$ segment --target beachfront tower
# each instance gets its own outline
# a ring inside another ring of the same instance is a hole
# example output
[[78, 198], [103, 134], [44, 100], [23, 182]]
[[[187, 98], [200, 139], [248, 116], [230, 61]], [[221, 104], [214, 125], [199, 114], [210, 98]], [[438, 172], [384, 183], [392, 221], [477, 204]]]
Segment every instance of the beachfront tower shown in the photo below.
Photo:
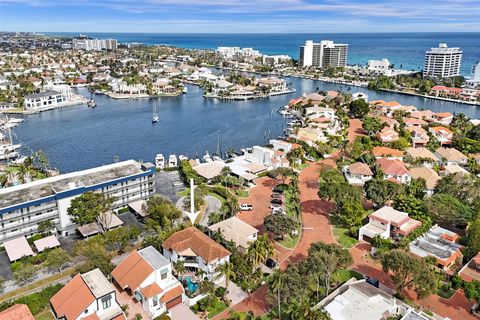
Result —
[[301, 68], [314, 67], [320, 68], [335, 67], [345, 67], [347, 63], [348, 44], [338, 44], [328, 40], [324, 40], [319, 43], [315, 43], [309, 39], [300, 49], [299, 65]]
[[446, 43], [440, 43], [437, 48], [432, 48], [426, 52], [425, 56], [425, 60], [423, 72], [423, 76], [426, 77], [446, 78], [460, 75], [460, 71], [462, 56], [463, 52], [458, 47], [454, 48], [449, 48]]

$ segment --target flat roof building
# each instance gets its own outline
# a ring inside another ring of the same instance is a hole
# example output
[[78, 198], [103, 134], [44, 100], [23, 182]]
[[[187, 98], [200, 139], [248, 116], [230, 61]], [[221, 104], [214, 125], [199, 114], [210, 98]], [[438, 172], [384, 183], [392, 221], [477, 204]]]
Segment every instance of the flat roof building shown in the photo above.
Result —
[[127, 206], [129, 202], [149, 198], [154, 192], [154, 185], [155, 165], [148, 163], [143, 164], [133, 160], [121, 162], [81, 171], [68, 173], [7, 188], [0, 190], [0, 243], [23, 235], [30, 236], [36, 233], [40, 222], [50, 220], [54, 222], [58, 232], [65, 235], [75, 230], [76, 226], [71, 220], [67, 212], [72, 199], [88, 191], [101, 192], [116, 199], [113, 204], [113, 208], [116, 209]]
[[299, 65], [301, 68], [314, 67], [322, 68], [333, 67], [345, 67], [347, 64], [348, 44], [338, 44], [328, 40], [324, 40], [319, 43], [315, 43], [309, 39], [305, 44], [305, 45], [300, 47], [300, 52]]
[[440, 43], [437, 48], [432, 48], [426, 52], [423, 73], [423, 77], [433, 77], [444, 78], [458, 76], [460, 75], [460, 70], [463, 52], [458, 48], [449, 48], [446, 43]]

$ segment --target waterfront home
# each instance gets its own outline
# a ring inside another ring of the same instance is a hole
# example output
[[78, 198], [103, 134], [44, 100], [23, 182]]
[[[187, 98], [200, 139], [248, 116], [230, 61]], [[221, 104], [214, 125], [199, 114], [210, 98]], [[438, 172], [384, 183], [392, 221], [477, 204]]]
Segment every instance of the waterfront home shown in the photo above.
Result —
[[113, 286], [98, 268], [86, 273], [75, 275], [67, 284], [50, 299], [51, 309], [56, 319], [67, 320], [93, 319], [104, 320], [117, 320], [126, 319], [125, 314], [116, 299], [116, 292]]
[[459, 275], [464, 281], [468, 282], [475, 281], [479, 281], [480, 283], [480, 252], [475, 256], [459, 271]]
[[407, 127], [406, 130], [410, 132], [412, 140], [412, 144], [414, 148], [426, 146], [430, 139], [430, 136], [429, 136], [427, 131], [422, 127], [416, 126], [410, 126], [412, 127]]
[[298, 147], [298, 145], [285, 141], [281, 140], [271, 139], [269, 140], [269, 144], [271, 144], [274, 150], [281, 151], [287, 153], [294, 149]]
[[10, 307], [0, 312], [0, 319], [9, 320], [36, 320], [30, 311], [30, 310], [26, 304], [15, 304]]
[[421, 222], [417, 220], [410, 218], [406, 212], [399, 211], [389, 206], [385, 206], [369, 215], [369, 222], [360, 228], [358, 239], [369, 242], [376, 236], [386, 239], [390, 238], [397, 239], [407, 236], [416, 229], [421, 226]]
[[153, 91], [154, 89], [155, 94], [165, 94], [169, 95], [178, 94], [180, 91], [175, 87], [171, 85], [170, 84], [170, 80], [166, 78], [158, 78], [152, 85]]
[[394, 159], [403, 161], [403, 152], [397, 149], [395, 149], [383, 146], [377, 146], [372, 149], [372, 153], [375, 157], [377, 159], [381, 158], [385, 158], [394, 160]]
[[431, 316], [421, 311], [417, 312], [414, 308], [392, 296], [381, 288], [378, 288], [369, 283], [365, 279], [359, 280], [351, 278], [317, 304], [315, 307], [324, 310], [332, 320], [381, 320], [389, 319], [410, 320], [447, 320], [437, 315]]
[[425, 180], [426, 182], [426, 190], [424, 190], [427, 196], [429, 196], [433, 195], [434, 191], [434, 189], [438, 183], [441, 179], [441, 178], [437, 173], [436, 171], [431, 168], [427, 167], [415, 167], [409, 169], [409, 172], [412, 178], [413, 179], [417, 179], [421, 178]]
[[260, 89], [265, 88], [264, 90], [265, 90], [270, 93], [280, 93], [285, 92], [287, 91], [287, 87], [286, 82], [285, 80], [274, 77], [268, 77], [264, 78], [261, 78], [257, 80], [257, 84]]
[[443, 112], [441, 113], [435, 113], [433, 116], [434, 121], [446, 126], [450, 125], [453, 119], [453, 114], [449, 112]]
[[456, 243], [459, 238], [458, 234], [434, 224], [427, 233], [421, 236], [410, 243], [409, 249], [412, 254], [420, 258], [432, 257], [436, 259], [437, 264], [436, 266], [441, 270], [446, 271], [457, 262], [461, 263], [463, 256], [460, 250], [462, 246]]
[[261, 165], [266, 167], [270, 169], [274, 169], [280, 167], [284, 167], [289, 165], [288, 161], [286, 157], [286, 152], [265, 147], [258, 146], [254, 146], [245, 151], [245, 159], [252, 162], [252, 163]]
[[405, 150], [406, 159], [407, 158], [410, 164], [411, 163], [420, 164], [423, 166], [429, 167], [433, 167], [434, 164], [438, 162], [438, 158], [431, 151], [426, 148], [422, 147], [410, 147]]
[[235, 216], [219, 222], [208, 227], [209, 230], [213, 232], [220, 232], [223, 237], [226, 241], [231, 241], [236, 244], [239, 249], [244, 253], [249, 248], [251, 244], [257, 240], [258, 230]]
[[384, 175], [384, 180], [392, 180], [401, 183], [408, 183], [412, 180], [409, 172], [405, 166], [404, 162], [397, 160], [393, 160], [384, 158], [376, 159], [376, 163], [382, 171]]
[[55, 91], [46, 91], [44, 92], [36, 93], [25, 96], [24, 102], [24, 106], [26, 110], [38, 110], [50, 108], [57, 108], [61, 106], [66, 99], [61, 92]]
[[204, 163], [194, 166], [193, 165], [193, 170], [200, 176], [204, 178], [209, 182], [214, 178], [220, 176], [222, 173], [222, 169], [227, 166], [226, 165], [223, 161], [214, 161], [210, 162]]
[[435, 120], [434, 117], [434, 112], [433, 112], [430, 110], [418, 110], [420, 111], [415, 111], [410, 113], [410, 117], [411, 117], [424, 120], [428, 122], [432, 122]]
[[429, 128], [429, 132], [437, 139], [442, 146], [445, 145], [450, 145], [452, 142], [453, 136], [453, 132], [449, 129], [443, 126], [437, 126], [435, 127], [431, 127]]
[[147, 89], [146, 85], [138, 83], [136, 84], [127, 84], [127, 82], [123, 81], [122, 81], [121, 82], [111, 86], [113, 92], [123, 94], [139, 94], [146, 93]]
[[115, 210], [125, 207], [131, 202], [142, 199], [148, 199], [154, 192], [155, 165], [148, 163], [140, 163], [133, 160], [129, 160], [95, 168], [55, 176], [7, 188], [0, 189], [0, 213], [3, 219], [0, 229], [0, 243], [23, 235], [30, 236], [38, 232], [38, 224], [43, 221], [52, 220], [55, 224], [56, 231], [66, 236], [74, 232], [77, 226], [72, 222], [67, 212], [72, 198], [80, 195], [88, 191], [100, 192], [108, 196], [114, 197], [113, 208]]
[[317, 141], [321, 142], [326, 143], [328, 142], [328, 138], [322, 129], [318, 128], [308, 127], [306, 128], [299, 128], [297, 133], [295, 134], [291, 134], [290, 136], [299, 140], [306, 142], [309, 146], [314, 146]]
[[162, 245], [163, 251], [163, 255], [173, 263], [182, 261], [186, 269], [195, 272], [201, 269], [204, 273], [204, 277], [217, 283], [222, 280], [217, 270], [218, 266], [229, 262], [231, 253], [229, 251], [196, 228], [192, 226], [172, 234]]
[[440, 147], [435, 151], [435, 155], [436, 155], [440, 163], [445, 166], [448, 165], [466, 165], [468, 160], [468, 157], [461, 152], [454, 148], [448, 148]]
[[404, 119], [404, 123], [407, 128], [410, 127], [420, 127], [428, 124], [427, 123], [427, 122], [421, 119], [416, 118], [412, 117]]
[[456, 99], [458, 99], [462, 93], [463, 89], [459, 88], [448, 87], [440, 85], [437, 85], [431, 88], [430, 94], [435, 96], [438, 97], [446, 97]]
[[0, 114], [3, 110], [4, 111], [14, 110], [18, 108], [18, 107], [17, 103], [11, 102], [0, 101]]
[[173, 276], [171, 262], [156, 250], [152, 245], [140, 250], [135, 250], [130, 253], [127, 258], [120, 263], [112, 272], [112, 278], [115, 283], [122, 291], [126, 291], [134, 299], [140, 303], [151, 319], [155, 318], [182, 302], [184, 290], [182, 284]]
[[373, 173], [367, 164], [359, 162], [357, 162], [344, 167], [343, 167], [342, 171], [346, 179], [349, 184], [358, 185], [362, 185], [373, 178]]
[[388, 127], [384, 127], [381, 131], [377, 132], [376, 137], [381, 143], [389, 143], [394, 142], [399, 140], [399, 135], [395, 130]]

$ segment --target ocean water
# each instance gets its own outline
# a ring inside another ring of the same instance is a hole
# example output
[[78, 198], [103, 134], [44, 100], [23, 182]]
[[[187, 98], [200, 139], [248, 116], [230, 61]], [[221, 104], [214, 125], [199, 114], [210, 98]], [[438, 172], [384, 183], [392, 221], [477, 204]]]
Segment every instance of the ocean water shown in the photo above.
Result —
[[[299, 46], [303, 45], [306, 40], [332, 40], [336, 42], [349, 44], [348, 63], [365, 65], [369, 59], [379, 59], [386, 58], [398, 68], [409, 70], [422, 70], [425, 51], [432, 47], [436, 47], [441, 42], [447, 43], [451, 47], [459, 47], [464, 51], [461, 71], [464, 76], [470, 76], [473, 65], [480, 59], [480, 32], [478, 33], [340, 33], [331, 34], [327, 33], [309, 34], [167, 34], [145, 33], [87, 33], [88, 36], [96, 38], [116, 38], [120, 43], [131, 42], [139, 42], [149, 45], [167, 44], [184, 48], [205, 49], [214, 49], [219, 46], [228, 46], [251, 47], [260, 51], [265, 54], [286, 54], [298, 60]], [[75, 36], [79, 33], [49, 33], [54, 35]]]
[[[32, 150], [43, 150], [49, 158], [52, 166], [58, 168], [62, 172], [69, 172], [93, 167], [114, 162], [116, 155], [122, 160], [131, 159], [153, 161], [156, 153], [184, 155], [194, 158], [203, 156], [207, 150], [211, 153], [216, 152], [219, 142], [221, 151], [266, 144], [269, 138], [275, 138], [283, 134], [286, 120], [279, 115], [278, 109], [288, 103], [289, 99], [317, 90], [335, 90], [347, 92], [362, 92], [367, 94], [370, 100], [395, 100], [404, 105], [412, 105], [437, 112], [462, 112], [473, 118], [480, 118], [480, 107], [380, 91], [312, 80], [286, 77], [286, 81], [296, 88], [296, 93], [249, 101], [221, 101], [203, 98], [201, 89], [196, 86], [188, 85], [188, 93], [177, 97], [168, 97], [134, 100], [115, 100], [103, 95], [95, 95], [94, 98], [98, 104], [97, 108], [91, 109], [86, 106], [76, 106], [25, 116], [25, 122], [14, 129], [14, 143], [21, 142], [25, 147], [21, 152], [27, 154]], [[152, 110], [156, 103], [160, 121], [152, 125]], [[83, 88], [77, 91], [88, 97], [88, 90]]]

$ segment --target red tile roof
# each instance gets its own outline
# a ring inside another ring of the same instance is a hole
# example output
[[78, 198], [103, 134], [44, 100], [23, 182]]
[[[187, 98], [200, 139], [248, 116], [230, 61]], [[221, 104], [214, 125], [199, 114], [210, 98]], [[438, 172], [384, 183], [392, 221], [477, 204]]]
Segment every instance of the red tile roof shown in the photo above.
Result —
[[0, 313], [0, 320], [35, 320], [29, 309], [27, 305], [23, 304], [16, 304], [12, 306], [1, 312]]
[[151, 274], [155, 271], [151, 265], [134, 249], [127, 258], [120, 263], [112, 272], [112, 276], [115, 281], [120, 285], [122, 289], [129, 288], [133, 291], [140, 287], [141, 283]]
[[381, 146], [377, 146], [373, 148], [372, 152], [374, 156], [379, 157], [388, 156], [399, 157], [403, 157], [403, 152], [399, 150], [387, 147]]
[[196, 255], [201, 257], [208, 263], [218, 259], [220, 259], [230, 255], [232, 253], [217, 243], [195, 227], [190, 227], [172, 234], [162, 245], [162, 247], [168, 250], [173, 250], [177, 252], [180, 252], [190, 248]]
[[155, 281], [154, 283], [143, 288], [141, 288], [142, 293], [147, 299], [150, 298], [151, 298], [163, 292], [163, 291], [158, 285]]
[[179, 285], [171, 289], [164, 294], [160, 299], [163, 303], [165, 303], [183, 294], [184, 291], [182, 286], [180, 285]]
[[50, 299], [50, 302], [58, 318], [64, 316], [67, 320], [76, 319], [91, 303], [95, 301], [95, 297], [90, 290], [79, 274], [78, 274]]
[[404, 164], [403, 161], [397, 160], [392, 160], [384, 158], [379, 158], [381, 159], [377, 159], [377, 163], [382, 171], [386, 174], [396, 176], [400, 176], [409, 173]]

